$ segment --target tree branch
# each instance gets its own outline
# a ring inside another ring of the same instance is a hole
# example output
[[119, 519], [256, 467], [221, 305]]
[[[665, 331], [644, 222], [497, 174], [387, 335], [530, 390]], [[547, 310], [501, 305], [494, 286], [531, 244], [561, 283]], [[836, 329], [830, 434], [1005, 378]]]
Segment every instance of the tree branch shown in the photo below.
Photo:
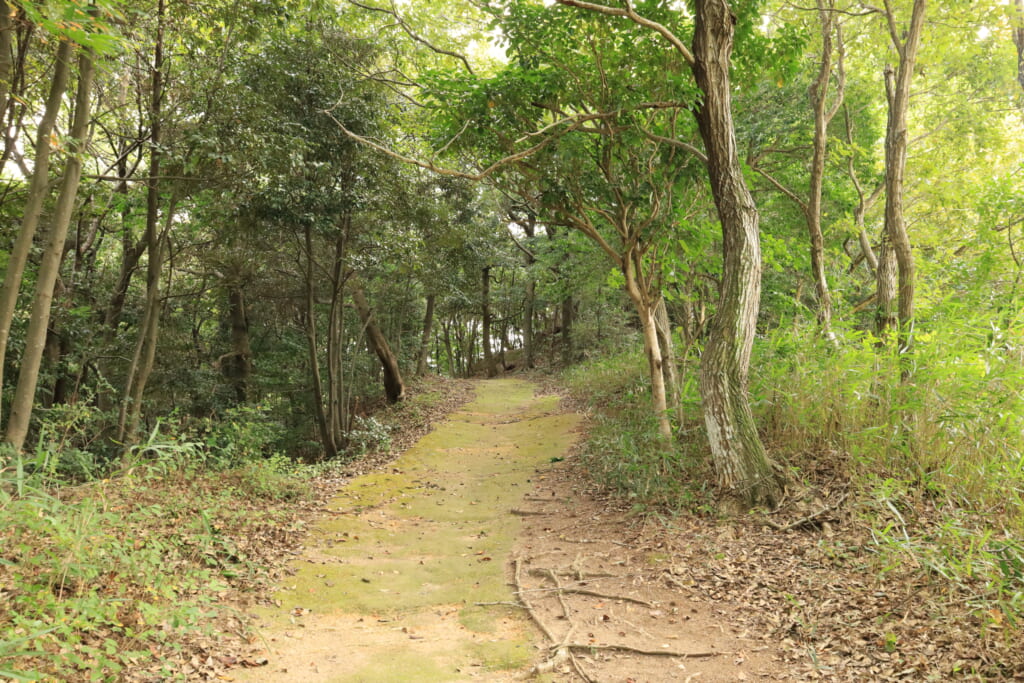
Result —
[[636, 13], [630, 0], [625, 0], [625, 8], [617, 8], [593, 3], [582, 0], [555, 0], [560, 4], [587, 10], [610, 16], [624, 17], [641, 26], [652, 29], [664, 37], [682, 56], [687, 63], [691, 66], [695, 65], [695, 59], [693, 54], [690, 50], [672, 31], [662, 24], [646, 18]]

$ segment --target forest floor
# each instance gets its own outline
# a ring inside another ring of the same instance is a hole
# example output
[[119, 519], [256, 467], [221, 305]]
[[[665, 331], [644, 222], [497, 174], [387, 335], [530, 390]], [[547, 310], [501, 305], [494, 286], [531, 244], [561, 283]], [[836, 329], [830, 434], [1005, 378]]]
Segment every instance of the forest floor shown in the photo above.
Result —
[[475, 397], [393, 461], [348, 481], [326, 505], [270, 601], [254, 610], [259, 636], [227, 676], [236, 681], [454, 681], [458, 680], [727, 681], [785, 678], [784, 652], [751, 630], [745, 606], [725, 600], [710, 600], [676, 576], [662, 524], [647, 524], [597, 496], [572, 450], [582, 426], [581, 416], [561, 406], [558, 396], [539, 394], [537, 385], [518, 379], [474, 382]]
[[579, 451], [587, 418], [550, 391], [522, 379], [450, 382], [436, 389], [445, 397], [399, 435], [398, 458], [382, 455], [360, 461], [336, 481], [322, 482], [321, 503], [306, 509], [310, 530], [279, 571], [278, 589], [250, 611], [257, 635], [196, 666], [224, 681], [589, 681], [612, 682], [800, 680], [857, 681], [1024, 680], [1024, 658], [1016, 625], [997, 608], [977, 606], [970, 597], [984, 588], [927, 572], [910, 554], [885, 546], [885, 514], [894, 518], [887, 528], [927, 530], [943, 524], [933, 504], [923, 498], [913, 510], [863, 496], [826, 454], [816, 459], [818, 469], [791, 485], [779, 510], [728, 518], [714, 513], [642, 514], [595, 484]]

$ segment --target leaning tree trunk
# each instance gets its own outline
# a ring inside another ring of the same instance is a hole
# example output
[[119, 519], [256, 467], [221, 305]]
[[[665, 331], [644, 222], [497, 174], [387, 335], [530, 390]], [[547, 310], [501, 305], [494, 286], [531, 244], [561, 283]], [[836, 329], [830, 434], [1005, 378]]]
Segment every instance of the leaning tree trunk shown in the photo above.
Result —
[[34, 298], [19, 375], [6, 435], [6, 439], [16, 451], [21, 449], [27, 435], [46, 340], [54, 289], [59, 272], [69, 225], [73, 212], [82, 170], [81, 154], [85, 148], [89, 125], [93, 70], [91, 50], [82, 48], [79, 58], [79, 75], [73, 120], [69, 135], [67, 160], [56, 206], [52, 217], [50, 233], [39, 267]]
[[401, 375], [398, 362], [387, 341], [377, 324], [371, 308], [360, 285], [356, 285], [353, 289], [353, 302], [366, 329], [368, 342], [371, 348], [378, 357], [383, 367], [385, 395], [388, 403], [394, 404], [404, 399], [405, 395], [405, 388]]
[[705, 421], [718, 483], [726, 494], [744, 505], [773, 505], [781, 496], [781, 484], [759, 438], [747, 391], [749, 365], [759, 306], [761, 267], [757, 209], [747, 186], [738, 157], [732, 116], [729, 69], [735, 18], [725, 0], [697, 0], [693, 49], [695, 59], [694, 74], [704, 97], [696, 116], [707, 154], [710, 183], [723, 233], [723, 272], [718, 307], [702, 359], [700, 383]]
[[3, 119], [7, 110], [8, 98], [11, 92], [10, 84], [13, 64], [12, 55], [12, 48], [14, 28], [12, 17], [12, 8], [7, 0], [0, 0], [0, 121]]
[[72, 48], [71, 41], [60, 41], [50, 89], [43, 115], [38, 124], [34, 166], [19, 232], [7, 260], [6, 271], [0, 295], [0, 387], [3, 387], [3, 371], [9, 337], [25, 267], [29, 257], [44, 202], [49, 193], [49, 155], [51, 147], [51, 136], [67, 86]]

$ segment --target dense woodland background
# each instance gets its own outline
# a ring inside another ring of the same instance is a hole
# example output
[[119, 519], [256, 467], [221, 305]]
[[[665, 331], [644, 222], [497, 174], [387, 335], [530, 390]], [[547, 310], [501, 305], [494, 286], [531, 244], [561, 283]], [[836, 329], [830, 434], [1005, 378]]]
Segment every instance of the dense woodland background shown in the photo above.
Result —
[[[774, 509], [792, 491], [838, 481], [862, 502], [879, 549], [968, 592], [984, 629], [1015, 629], [1024, 609], [1024, 7], [1020, 0], [789, 3], [765, 0], [589, 4], [578, 0], [400, 3], [304, 0], [0, 0], [0, 115], [3, 121], [0, 212], [2, 422], [6, 444], [0, 458], [0, 515], [6, 516], [0, 595], [24, 601], [0, 622], [0, 666], [28, 650], [55, 653], [51, 638], [77, 638], [82, 659], [120, 670], [129, 660], [56, 625], [72, 587], [81, 594], [104, 571], [78, 557], [79, 583], [68, 580], [68, 544], [81, 537], [90, 484], [146, 472], [191, 479], [232, 471], [245, 495], [292, 495], [299, 463], [346, 463], [392, 439], [382, 407], [415, 399], [418, 376], [490, 376], [509, 371], [570, 369], [565, 378], [597, 411], [586, 453], [593, 477], [646, 511]], [[97, 595], [75, 614], [108, 625], [124, 616]], [[65, 574], [28, 578], [12, 567], [44, 566], [56, 558]], [[50, 601], [31, 602], [22, 581], [50, 587]], [[906, 520], [924, 505], [932, 512], [919, 530]]]

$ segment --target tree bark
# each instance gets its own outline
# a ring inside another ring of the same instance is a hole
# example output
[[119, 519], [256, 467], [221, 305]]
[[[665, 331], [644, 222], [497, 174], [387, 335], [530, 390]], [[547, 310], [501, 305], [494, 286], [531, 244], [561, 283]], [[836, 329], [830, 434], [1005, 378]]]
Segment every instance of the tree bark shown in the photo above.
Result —
[[369, 345], [378, 357], [383, 367], [385, 395], [388, 403], [394, 404], [404, 399], [405, 395], [405, 388], [401, 375], [397, 359], [392, 352], [386, 339], [380, 330], [361, 286], [357, 285], [353, 288], [353, 302], [366, 329]]
[[[832, 60], [833, 44], [832, 39], [834, 19], [831, 6], [826, 5], [825, 0], [818, 0], [817, 4], [821, 28], [822, 50], [818, 74], [809, 91], [815, 122], [809, 183], [809, 194], [805, 212], [810, 242], [811, 265], [818, 305], [817, 322], [822, 333], [831, 338], [832, 300], [825, 269], [824, 242], [821, 220], [825, 162], [827, 151], [828, 126], [840, 106], [843, 96], [843, 77], [841, 72], [835, 101], [830, 108], [827, 103], [827, 95], [833, 70]], [[840, 70], [842, 67], [842, 57], [840, 53]]]
[[13, 65], [12, 54], [13, 37], [14, 29], [12, 18], [12, 8], [7, 0], [0, 0], [0, 121], [4, 120], [10, 93], [11, 73]]
[[484, 266], [482, 278], [482, 288], [481, 292], [483, 323], [480, 335], [484, 353], [484, 370], [489, 378], [498, 374], [498, 370], [494, 363], [494, 351], [491, 347], [491, 266]]
[[428, 366], [429, 343], [432, 336], [436, 294], [428, 294], [426, 297], [426, 309], [424, 317], [419, 350], [417, 358], [417, 365], [416, 374], [421, 377], [427, 374]]
[[330, 429], [327, 412], [325, 408], [322, 376], [319, 361], [319, 351], [316, 315], [316, 300], [314, 284], [314, 255], [312, 241], [311, 227], [306, 225], [304, 231], [306, 266], [304, 277], [305, 299], [305, 328], [311, 381], [311, 397], [313, 405], [314, 420], [321, 438], [325, 459], [331, 460], [339, 455], [339, 447], [334, 438], [334, 432]]
[[[915, 263], [903, 213], [903, 196], [908, 139], [907, 126], [911, 82], [924, 22], [926, 0], [914, 0], [910, 22], [903, 39], [897, 34], [894, 16], [889, 1], [885, 4], [893, 45], [899, 56], [899, 63], [895, 72], [890, 65], [884, 70], [888, 108], [885, 147], [885, 183], [886, 187], [885, 230], [898, 266], [898, 314], [900, 347], [911, 344], [910, 335], [914, 313]], [[878, 321], [891, 325], [891, 315], [881, 314]], [[881, 313], [882, 301], [882, 283], [879, 281], [879, 307]]]
[[78, 62], [79, 75], [73, 120], [69, 134], [68, 155], [57, 201], [52, 218], [50, 232], [39, 267], [30, 320], [10, 417], [7, 428], [6, 439], [16, 450], [21, 450], [27, 435], [38, 381], [40, 366], [45, 347], [54, 289], [59, 272], [82, 171], [82, 160], [80, 155], [86, 147], [89, 128], [93, 73], [92, 52], [82, 47]]
[[[536, 280], [531, 269], [536, 260], [532, 253], [527, 251], [524, 255], [527, 272], [527, 278], [525, 290], [525, 301], [522, 330], [523, 338], [524, 362], [527, 369], [535, 368], [534, 322], [536, 301]], [[535, 237], [536, 219], [534, 214], [530, 213], [526, 220], [520, 224], [528, 238]]]
[[67, 86], [72, 48], [70, 41], [61, 41], [58, 47], [53, 78], [43, 114], [37, 127], [34, 166], [19, 231], [8, 259], [6, 271], [0, 294], [0, 387], [3, 387], [3, 369], [5, 365], [6, 352], [22, 279], [32, 246], [44, 202], [49, 193], [49, 158], [51, 143], [51, 136]]
[[672, 429], [668, 411], [665, 377], [663, 369], [663, 355], [659, 340], [655, 311], [649, 292], [645, 291], [638, 280], [635, 262], [628, 253], [623, 261], [623, 273], [625, 277], [625, 287], [637, 313], [640, 321], [645, 354], [648, 364], [652, 395], [652, 408], [657, 419], [659, 432], [668, 445], [672, 437]]
[[681, 395], [678, 377], [678, 369], [676, 361], [671, 322], [664, 297], [659, 295], [656, 302], [654, 314], [661, 356], [661, 364], [665, 387], [667, 405], [673, 410], [678, 419], [681, 407]]
[[731, 105], [729, 70], [735, 19], [725, 0], [697, 0], [693, 45], [695, 78], [704, 96], [696, 115], [708, 159], [709, 178], [722, 230], [723, 244], [723, 272], [718, 306], [702, 360], [700, 381], [704, 415], [718, 483], [724, 493], [745, 505], [774, 505], [781, 495], [781, 486], [760, 440], [747, 395], [748, 372], [759, 307], [761, 267], [757, 210], [744, 178], [737, 151]]
[[249, 321], [243, 288], [239, 282], [228, 286], [228, 306], [231, 329], [231, 352], [223, 369], [234, 388], [237, 402], [243, 404], [249, 400], [249, 385], [253, 368], [253, 362], [249, 331]]

